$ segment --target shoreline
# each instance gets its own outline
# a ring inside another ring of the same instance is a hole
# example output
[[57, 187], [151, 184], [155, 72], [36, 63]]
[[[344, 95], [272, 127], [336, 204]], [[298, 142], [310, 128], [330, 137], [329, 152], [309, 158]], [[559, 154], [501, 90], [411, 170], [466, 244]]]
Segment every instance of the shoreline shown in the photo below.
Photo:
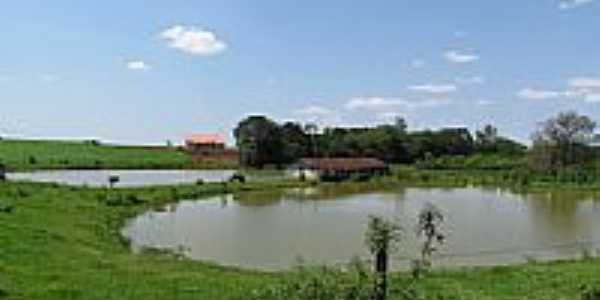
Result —
[[[195, 261], [167, 251], [151, 250], [138, 254], [132, 252], [127, 241], [121, 236], [121, 229], [128, 220], [150, 209], [188, 199], [201, 199], [222, 194], [308, 187], [312, 184], [288, 181], [239, 184], [207, 183], [203, 185], [188, 185], [116, 189], [75, 187], [70, 187], [53, 184], [19, 183], [0, 183], [0, 204], [13, 205], [12, 213], [0, 213], [0, 236], [4, 240], [6, 252], [0, 255], [0, 289], [5, 289], [9, 299], [64, 299], [55, 295], [52, 290], [58, 288], [67, 291], [95, 291], [87, 298], [81, 293], [79, 299], [95, 299], [100, 296], [110, 299], [121, 299], [117, 293], [111, 295], [110, 291], [119, 287], [111, 278], [117, 278], [135, 290], [133, 299], [152, 293], [164, 293], [165, 299], [183, 289], [190, 288], [198, 291], [180, 299], [243, 299], [244, 294], [256, 288], [276, 282], [276, 278], [295, 273], [291, 271], [268, 272], [236, 267], [222, 266], [212, 262]], [[423, 284], [430, 285], [437, 281], [462, 282], [467, 286], [464, 277], [481, 276], [490, 280], [499, 274], [528, 273], [539, 269], [557, 276], [566, 269], [582, 270], [600, 277], [600, 261], [594, 260], [572, 260], [505, 266], [465, 267], [434, 270]], [[382, 183], [396, 187], [402, 186], [409, 187], [407, 183], [374, 181], [366, 183], [321, 184], [315, 187], [342, 186], [351, 186], [357, 189], [381, 188]], [[405, 272], [397, 272], [392, 275], [402, 282], [410, 275]], [[176, 280], [162, 292], [157, 290], [165, 280]], [[43, 262], [38, 255], [45, 252]], [[47, 241], [40, 245], [39, 238]], [[70, 276], [80, 277], [77, 281]], [[442, 189], [449, 186], [436, 186]], [[147, 281], [154, 282], [148, 286]]]

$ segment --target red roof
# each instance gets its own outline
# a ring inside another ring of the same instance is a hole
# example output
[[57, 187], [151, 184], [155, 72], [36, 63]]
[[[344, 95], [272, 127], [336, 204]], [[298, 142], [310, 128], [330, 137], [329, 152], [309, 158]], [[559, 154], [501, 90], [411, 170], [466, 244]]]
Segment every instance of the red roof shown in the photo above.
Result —
[[217, 134], [195, 134], [186, 138], [186, 141], [185, 139], [186, 144], [225, 144], [225, 140], [221, 135]]
[[315, 170], [328, 171], [354, 171], [373, 170], [386, 169], [387, 165], [383, 162], [374, 158], [304, 158], [299, 161], [299, 167]]

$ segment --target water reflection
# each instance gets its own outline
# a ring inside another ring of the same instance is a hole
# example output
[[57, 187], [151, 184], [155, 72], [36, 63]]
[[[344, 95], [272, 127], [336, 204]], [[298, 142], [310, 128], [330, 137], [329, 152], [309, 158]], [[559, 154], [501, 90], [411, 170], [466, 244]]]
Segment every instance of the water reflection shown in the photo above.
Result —
[[600, 244], [600, 202], [597, 194], [564, 192], [521, 195], [498, 189], [468, 189], [364, 188], [331, 186], [324, 188], [294, 189], [285, 191], [255, 192], [218, 197], [204, 201], [190, 201], [171, 206], [164, 212], [150, 212], [131, 221], [122, 233], [132, 239], [134, 248], [144, 247], [175, 248], [182, 246], [190, 250], [189, 255], [194, 259], [215, 261], [222, 264], [264, 269], [280, 269], [289, 267], [300, 257], [311, 263], [340, 263], [349, 261], [354, 255], [364, 256], [363, 236], [369, 214], [378, 214], [399, 220], [405, 232], [401, 250], [393, 264], [396, 269], [406, 268], [409, 260], [417, 256], [420, 243], [415, 236], [417, 216], [420, 210], [429, 203], [436, 205], [446, 217], [444, 229], [449, 239], [435, 259], [438, 266], [510, 264], [524, 262], [525, 258], [546, 259], [571, 258], [581, 254], [583, 242], [588, 242], [586, 246], [595, 250]]
[[54, 171], [42, 171], [18, 173], [11, 173], [7, 174], [7, 179], [14, 181], [25, 181], [55, 183], [70, 185], [81, 186], [104, 187], [109, 185], [109, 177], [118, 175], [119, 181], [116, 187], [127, 187], [161, 185], [188, 184], [196, 183], [200, 180], [204, 182], [220, 182], [228, 179], [236, 172], [232, 170], [58, 170]]
[[532, 194], [527, 197], [532, 201], [528, 201], [531, 225], [534, 231], [539, 233], [534, 236], [539, 242], [553, 245], [557, 245], [557, 252], [563, 255], [572, 255], [585, 250], [592, 251], [594, 247], [587, 241], [595, 241], [600, 239], [599, 229], [594, 219], [599, 216], [599, 212], [597, 208], [599, 204], [597, 194], [592, 193], [574, 192], [570, 193], [564, 192], [556, 192], [554, 193], [546, 193]]

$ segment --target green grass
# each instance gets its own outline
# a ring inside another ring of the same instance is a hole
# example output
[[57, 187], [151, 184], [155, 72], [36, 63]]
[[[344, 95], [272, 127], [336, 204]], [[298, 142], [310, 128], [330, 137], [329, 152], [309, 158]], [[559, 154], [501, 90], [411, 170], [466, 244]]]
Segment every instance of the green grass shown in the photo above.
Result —
[[478, 153], [467, 156], [445, 156], [418, 161], [415, 165], [422, 169], [441, 170], [510, 170], [527, 168], [528, 164], [527, 157], [525, 154], [513, 154], [509, 155], [505, 154], [485, 153]]
[[201, 186], [187, 186], [113, 191], [71, 188], [34, 184], [0, 184], [0, 206], [13, 208], [11, 213], [0, 213], [0, 289], [7, 293], [6, 299], [229, 299], [242, 296], [250, 289], [258, 287], [272, 276], [214, 266], [180, 259], [175, 256], [149, 252], [141, 255], [133, 255], [120, 237], [120, 230], [127, 218], [152, 207], [166, 203], [170, 199], [192, 199], [219, 193], [247, 190], [284, 187], [288, 184], [280, 183], [265, 185], [233, 185], [209, 184]]
[[595, 191], [600, 190], [600, 175], [595, 172], [570, 172], [566, 171], [555, 176], [544, 174], [539, 174], [526, 169], [504, 170], [426, 170], [416, 168], [412, 166], [394, 166], [392, 169], [392, 175], [381, 179], [384, 182], [391, 182], [405, 185], [423, 187], [466, 187], [470, 186], [491, 187], [499, 187], [513, 190], [517, 192], [522, 191], [576, 190]]
[[226, 162], [216, 162], [194, 163], [191, 157], [182, 151], [175, 149], [162, 148], [155, 150], [151, 150], [141, 147], [134, 147], [99, 145], [89, 142], [43, 141], [11, 140], [0, 140], [0, 163], [6, 165], [9, 170], [69, 169], [168, 169], [233, 168], [237, 167], [234, 163]]
[[[264, 182], [245, 184], [208, 184], [197, 186], [153, 187], [112, 191], [101, 189], [70, 188], [47, 184], [0, 183], [0, 299], [16, 300], [117, 299], [245, 299], [250, 291], [274, 284], [288, 274], [270, 274], [232, 269], [184, 259], [176, 255], [148, 251], [137, 255], [130, 252], [127, 243], [122, 240], [119, 232], [126, 220], [146, 210], [179, 199], [196, 199], [221, 193], [260, 190], [273, 190], [300, 185], [287, 182]], [[562, 299], [576, 299], [581, 285], [600, 277], [600, 262], [596, 261], [573, 262], [440, 272], [436, 272], [419, 284], [420, 290], [433, 294], [466, 295], [470, 298], [449, 298], [454, 299], [531, 299], [535, 300]], [[394, 286], [404, 286], [408, 275], [398, 274], [392, 282]]]
[[[532, 264], [519, 266], [470, 269], [456, 271], [440, 271], [430, 274], [423, 280], [418, 282], [414, 285], [419, 292], [428, 297], [425, 299], [439, 299], [440, 295], [446, 297], [440, 299], [489, 300], [545, 300], [580, 299], [581, 288], [584, 284], [597, 285], [600, 274], [600, 260], [588, 260], [586, 261], [560, 262], [543, 264]], [[413, 280], [404, 275], [398, 275], [393, 281], [397, 285], [403, 285]]]

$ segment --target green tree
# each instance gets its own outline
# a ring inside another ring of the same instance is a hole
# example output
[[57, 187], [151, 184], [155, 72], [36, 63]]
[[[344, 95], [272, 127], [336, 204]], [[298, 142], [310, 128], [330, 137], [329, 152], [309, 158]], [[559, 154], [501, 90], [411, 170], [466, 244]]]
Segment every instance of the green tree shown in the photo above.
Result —
[[318, 155], [318, 145], [316, 140], [316, 136], [318, 132], [319, 126], [315, 123], [307, 123], [304, 128], [304, 131], [310, 135], [311, 147], [311, 153], [312, 157], [317, 157]]
[[290, 122], [286, 122], [281, 129], [281, 134], [283, 141], [283, 150], [282, 157], [283, 163], [292, 163], [299, 159], [299, 158], [307, 156], [310, 151], [309, 142], [310, 139], [304, 131], [302, 125], [297, 123]]
[[590, 150], [587, 144], [593, 139], [595, 127], [598, 125], [585, 115], [581, 115], [574, 111], [561, 112], [555, 117], [549, 119], [540, 124], [540, 128], [533, 134], [533, 141], [534, 147], [532, 153], [532, 163], [537, 169], [556, 171], [567, 166], [581, 164], [590, 158]]
[[366, 244], [375, 259], [375, 263], [376, 281], [374, 293], [374, 300], [385, 300], [387, 296], [387, 276], [390, 252], [395, 250], [396, 246], [401, 241], [401, 227], [395, 223], [378, 216], [371, 216], [369, 222], [368, 229], [366, 233]]
[[512, 140], [506, 137], [500, 136], [497, 128], [490, 124], [488, 124], [482, 129], [477, 131], [475, 135], [476, 136], [475, 143], [476, 150], [479, 152], [490, 153], [495, 153], [507, 155], [519, 155], [524, 154], [527, 149], [525, 145]]
[[283, 145], [282, 132], [281, 128], [278, 124], [264, 116], [250, 116], [240, 122], [234, 130], [234, 133], [240, 153], [240, 161], [241, 165], [262, 168], [264, 165], [272, 163], [279, 164], [283, 162]]
[[445, 236], [441, 231], [441, 226], [444, 220], [444, 216], [438, 208], [431, 204], [428, 204], [420, 213], [418, 219], [418, 228], [417, 235], [423, 238], [424, 242], [421, 251], [421, 263], [428, 269], [432, 263], [432, 255], [439, 250], [436, 245], [443, 244], [445, 240]]
[[496, 152], [496, 147], [498, 140], [498, 129], [494, 126], [487, 124], [483, 129], [476, 132], [476, 145], [479, 151], [490, 152]]
[[408, 126], [407, 125], [406, 120], [403, 118], [399, 117], [397, 118], [396, 118], [394, 126], [396, 130], [399, 134], [405, 134], [407, 131]]

